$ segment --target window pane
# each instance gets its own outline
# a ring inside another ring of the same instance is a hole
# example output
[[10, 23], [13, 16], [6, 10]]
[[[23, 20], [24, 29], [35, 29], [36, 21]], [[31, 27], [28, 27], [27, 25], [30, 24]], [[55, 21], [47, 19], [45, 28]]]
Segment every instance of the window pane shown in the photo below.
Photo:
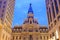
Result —
[[0, 1], [0, 4], [2, 4], [2, 1]]
[[57, 15], [59, 10], [58, 9], [58, 5], [56, 0], [54, 0], [55, 4], [56, 11]]
[[59, 1], [59, 6], [60, 4], [60, 0]]
[[52, 8], [53, 16], [55, 19], [55, 15], [54, 6], [52, 2]]

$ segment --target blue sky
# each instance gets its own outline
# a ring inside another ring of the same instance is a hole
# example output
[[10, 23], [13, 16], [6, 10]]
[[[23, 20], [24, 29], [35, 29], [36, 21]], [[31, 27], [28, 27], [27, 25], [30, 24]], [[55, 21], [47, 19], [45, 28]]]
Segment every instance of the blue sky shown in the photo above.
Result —
[[48, 26], [48, 22], [47, 18], [46, 9], [45, 0], [16, 0], [15, 2], [14, 15], [13, 22], [12, 26], [18, 25], [22, 25], [24, 21], [24, 19], [28, 18], [27, 17], [29, 6], [30, 2], [32, 5], [32, 6], [34, 13], [34, 17], [37, 18], [38, 21], [41, 26], [44, 25]]

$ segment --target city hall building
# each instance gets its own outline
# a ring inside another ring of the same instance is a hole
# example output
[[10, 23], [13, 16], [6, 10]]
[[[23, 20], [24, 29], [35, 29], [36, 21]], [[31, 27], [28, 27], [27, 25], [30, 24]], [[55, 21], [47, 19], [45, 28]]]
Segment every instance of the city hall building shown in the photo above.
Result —
[[[14, 8], [15, 4], [14, 6], [15, 2], [15, 0], [0, 0], [0, 40], [60, 40], [60, 0], [45, 0], [46, 4], [47, 15], [48, 21], [48, 27], [42, 25], [41, 27], [40, 24], [39, 24], [37, 19], [34, 18], [34, 13], [32, 7], [32, 5], [30, 4], [27, 15], [27, 17], [23, 23], [23, 24], [19, 26], [20, 25], [17, 25], [12, 28], [12, 24], [13, 16]], [[38, 11], [38, 10], [37, 9], [37, 11]], [[38, 16], [39, 16], [39, 15], [38, 14]]]
[[12, 31], [12, 40], [48, 40], [48, 34], [49, 36], [48, 32], [48, 28], [45, 26], [40, 26], [38, 22], [34, 17], [34, 15], [31, 5], [31, 3], [29, 8], [27, 17], [24, 22], [23, 25], [19, 26], [18, 25], [13, 28]]

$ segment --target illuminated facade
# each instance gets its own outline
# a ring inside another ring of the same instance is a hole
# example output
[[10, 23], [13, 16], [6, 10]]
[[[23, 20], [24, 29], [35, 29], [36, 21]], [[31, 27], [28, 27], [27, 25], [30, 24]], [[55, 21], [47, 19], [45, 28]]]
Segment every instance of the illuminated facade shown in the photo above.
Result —
[[29, 7], [27, 19], [26, 18], [22, 26], [15, 26], [12, 30], [12, 40], [48, 40], [49, 36], [48, 32], [48, 28], [45, 26], [40, 26], [37, 21], [34, 17], [33, 11], [31, 5], [30, 3], [30, 9]]
[[15, 0], [0, 0], [0, 40], [11, 40], [11, 32], [12, 32], [11, 28], [12, 24], [13, 12], [14, 8]]
[[52, 40], [60, 40], [60, 0], [46, 0], [46, 6], [48, 19], [49, 25], [49, 39]]

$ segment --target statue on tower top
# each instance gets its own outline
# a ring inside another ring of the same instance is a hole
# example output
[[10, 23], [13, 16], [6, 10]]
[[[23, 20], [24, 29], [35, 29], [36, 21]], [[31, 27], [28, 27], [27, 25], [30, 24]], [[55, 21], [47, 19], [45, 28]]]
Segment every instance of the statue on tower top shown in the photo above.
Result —
[[30, 2], [30, 6], [28, 12], [29, 14], [30, 12], [33, 13], [32, 6], [31, 7], [32, 4]]

